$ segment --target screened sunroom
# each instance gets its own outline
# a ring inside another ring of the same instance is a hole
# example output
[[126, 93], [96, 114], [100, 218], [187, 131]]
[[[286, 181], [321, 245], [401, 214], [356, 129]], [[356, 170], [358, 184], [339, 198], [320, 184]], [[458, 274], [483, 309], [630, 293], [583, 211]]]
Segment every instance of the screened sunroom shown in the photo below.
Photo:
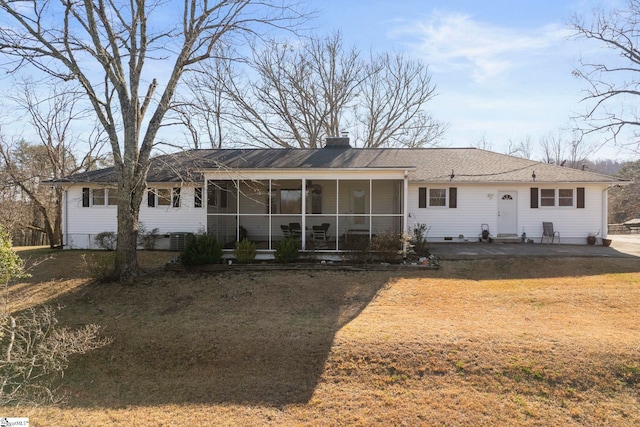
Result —
[[205, 174], [206, 181], [207, 232], [225, 244], [226, 249], [233, 247], [234, 242], [246, 238], [256, 243], [260, 250], [273, 250], [275, 242], [290, 236], [300, 240], [302, 250], [321, 251], [338, 251], [356, 249], [374, 236], [391, 232], [400, 234], [405, 228], [407, 183], [403, 171], [383, 170], [341, 172], [333, 171], [306, 173], [304, 178], [299, 178], [301, 171], [272, 171], [267, 179], [264, 173], [243, 173], [241, 177], [227, 173], [223, 180], [218, 174]]

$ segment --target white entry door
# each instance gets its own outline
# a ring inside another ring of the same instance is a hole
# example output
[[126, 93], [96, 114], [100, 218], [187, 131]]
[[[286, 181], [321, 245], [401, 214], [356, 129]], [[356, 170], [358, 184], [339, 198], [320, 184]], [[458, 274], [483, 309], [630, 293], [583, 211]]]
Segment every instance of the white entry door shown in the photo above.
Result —
[[498, 192], [498, 219], [497, 224], [498, 228], [497, 233], [499, 235], [517, 235], [517, 199], [516, 201], [517, 193], [514, 191]]

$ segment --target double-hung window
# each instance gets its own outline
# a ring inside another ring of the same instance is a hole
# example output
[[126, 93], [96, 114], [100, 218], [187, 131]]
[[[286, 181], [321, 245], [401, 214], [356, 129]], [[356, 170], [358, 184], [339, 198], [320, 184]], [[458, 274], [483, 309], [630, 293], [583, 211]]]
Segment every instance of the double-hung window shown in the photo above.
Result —
[[541, 188], [533, 187], [531, 190], [531, 208], [546, 207], [575, 207], [580, 209], [585, 208], [585, 187], [569, 188]]
[[148, 189], [147, 198], [147, 207], [172, 207], [176, 208], [180, 207], [180, 187], [174, 188], [152, 188]]
[[418, 207], [421, 208], [434, 207], [453, 208], [457, 208], [457, 187], [441, 188], [432, 188], [420, 187], [418, 190]]
[[429, 189], [429, 207], [446, 207], [446, 189]]
[[574, 189], [540, 189], [540, 207], [574, 207]]
[[117, 206], [117, 190], [113, 188], [82, 188], [82, 207], [99, 206]]

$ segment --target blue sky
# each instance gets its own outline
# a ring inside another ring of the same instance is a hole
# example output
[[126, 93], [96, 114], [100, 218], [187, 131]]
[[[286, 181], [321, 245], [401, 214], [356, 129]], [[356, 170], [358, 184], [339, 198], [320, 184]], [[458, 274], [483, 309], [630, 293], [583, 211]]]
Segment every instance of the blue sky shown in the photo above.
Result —
[[[430, 104], [429, 109], [435, 118], [450, 125], [441, 145], [451, 147], [476, 146], [482, 141], [493, 151], [507, 152], [510, 141], [515, 145], [529, 138], [534, 149], [533, 159], [541, 159], [542, 155], [537, 149], [542, 138], [555, 137], [572, 138], [570, 118], [586, 108], [580, 100], [587, 83], [571, 76], [581, 56], [591, 59], [614, 54], [595, 43], [572, 39], [568, 20], [575, 14], [590, 16], [595, 7], [607, 9], [623, 6], [623, 0], [432, 0], [398, 0], [392, 1], [370, 0], [299, 0], [309, 9], [317, 10], [317, 17], [309, 23], [317, 36], [326, 36], [339, 29], [347, 46], [355, 45], [362, 51], [399, 51], [428, 63], [438, 95]], [[637, 159], [637, 153], [631, 155], [612, 146], [606, 146], [589, 156], [593, 160], [600, 158]], [[0, 88], [6, 89], [12, 82], [9, 75], [0, 76]], [[602, 137], [588, 141], [595, 145], [602, 141]]]
[[[385, 1], [343, 0], [313, 0], [310, 5], [318, 10], [317, 33], [322, 34], [340, 29], [347, 44], [358, 46], [362, 51], [375, 50], [401, 51], [428, 63], [439, 94], [430, 106], [435, 117], [450, 124], [443, 144], [447, 146], [471, 146], [483, 140], [495, 151], [506, 151], [510, 140], [517, 143], [528, 137], [535, 148], [541, 138], [562, 134], [565, 138], [572, 138], [570, 118], [585, 108], [579, 101], [586, 84], [570, 74], [582, 56], [592, 58], [596, 55], [608, 54], [596, 44], [573, 39], [568, 23], [574, 14], [590, 16], [594, 8], [601, 6], [607, 9], [621, 4], [618, 0], [598, 1], [593, 0], [481, 1], [430, 1], [408, 0]], [[614, 147], [603, 147], [590, 158], [620, 158], [629, 156]]]

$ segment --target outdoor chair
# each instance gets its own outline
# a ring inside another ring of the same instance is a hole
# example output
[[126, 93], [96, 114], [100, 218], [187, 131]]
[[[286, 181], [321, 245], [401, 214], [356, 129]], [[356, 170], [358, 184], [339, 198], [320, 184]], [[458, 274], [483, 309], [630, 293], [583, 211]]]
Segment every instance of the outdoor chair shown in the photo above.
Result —
[[285, 238], [293, 237], [289, 226], [287, 225], [280, 225], [280, 227], [282, 231]]
[[547, 239], [551, 238], [551, 243], [555, 242], [554, 241], [556, 236], [558, 237], [558, 243], [560, 243], [560, 234], [558, 231], [554, 231], [554, 227], [552, 222], [543, 222], [543, 231], [541, 239], [541, 244], [546, 236]]
[[302, 238], [302, 229], [300, 223], [296, 223], [292, 222], [293, 223], [289, 223], [289, 227], [291, 234], [291, 236], [295, 238], [300, 239]]
[[327, 241], [328, 239], [328, 235], [327, 231], [330, 225], [331, 224], [325, 223], [321, 224], [323, 225], [313, 226], [312, 227], [312, 235], [314, 240]]

